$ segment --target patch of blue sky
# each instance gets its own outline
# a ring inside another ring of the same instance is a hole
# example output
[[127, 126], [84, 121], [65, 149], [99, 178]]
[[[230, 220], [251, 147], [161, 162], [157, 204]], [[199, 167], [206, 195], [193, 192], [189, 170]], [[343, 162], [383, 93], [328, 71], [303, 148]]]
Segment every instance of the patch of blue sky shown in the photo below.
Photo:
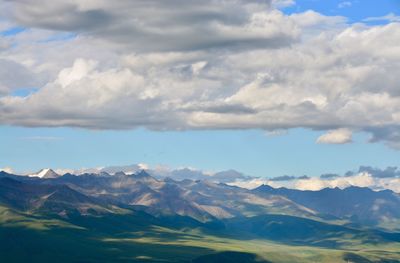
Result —
[[385, 24], [391, 22], [386, 19], [371, 21], [364, 21], [371, 17], [383, 17], [389, 14], [400, 15], [400, 0], [297, 0], [294, 5], [284, 8], [283, 11], [288, 14], [303, 12], [309, 10], [313, 10], [319, 13], [329, 16], [343, 16], [348, 18], [349, 23], [353, 23], [362, 22], [370, 24]]
[[39, 88], [35, 87], [27, 87], [25, 88], [21, 88], [11, 91], [13, 92], [9, 95], [16, 97], [27, 97], [31, 95], [39, 90]]
[[11, 36], [13, 36], [23, 32], [27, 29], [23, 27], [13, 27], [8, 29], [7, 29], [0, 32], [0, 36], [6, 37]]
[[72, 40], [77, 37], [77, 34], [75, 33], [71, 33], [67, 32], [69, 33], [63, 33], [55, 34], [45, 39], [40, 41], [40, 42], [45, 43], [50, 42], [65, 41]]
[[[23, 128], [4, 126], [0, 126], [0, 168], [10, 166], [19, 171], [34, 171], [45, 167], [58, 168], [71, 168], [94, 167], [113, 165], [123, 165], [137, 163], [146, 163], [154, 166], [160, 164], [172, 167], [193, 167], [211, 171], [218, 171], [228, 169], [235, 169], [249, 175], [267, 177], [285, 175], [299, 175], [318, 176], [324, 173], [336, 173], [343, 174], [350, 170], [357, 170], [360, 165], [366, 165], [384, 168], [388, 166], [400, 166], [399, 152], [391, 149], [380, 143], [367, 143], [368, 135], [361, 133], [356, 134], [353, 139], [353, 143], [342, 145], [330, 145], [316, 144], [315, 141], [323, 132], [300, 129], [294, 129], [282, 136], [267, 136], [265, 131], [260, 130], [161, 132], [150, 131], [145, 129], [139, 129], [128, 131], [98, 131], [68, 128]], [[61, 138], [57, 140], [45, 138]]]

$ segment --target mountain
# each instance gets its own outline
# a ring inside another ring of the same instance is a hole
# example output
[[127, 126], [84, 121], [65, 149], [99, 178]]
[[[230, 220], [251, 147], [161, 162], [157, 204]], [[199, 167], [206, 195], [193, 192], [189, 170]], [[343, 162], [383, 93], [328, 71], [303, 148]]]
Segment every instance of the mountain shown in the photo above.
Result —
[[[0, 172], [0, 258], [8, 262], [50, 262], [57, 258], [62, 262], [96, 262], [281, 262], [400, 262], [400, 232], [384, 230], [381, 226], [361, 220], [369, 212], [373, 218], [381, 211], [387, 217], [399, 219], [396, 209], [398, 196], [389, 191], [375, 192], [365, 188], [329, 189], [315, 192], [273, 188], [266, 186], [251, 190], [205, 180], [175, 180], [170, 178], [156, 179], [144, 170], [130, 175], [123, 172], [93, 174], [89, 173], [80, 175], [68, 174], [52, 178], [21, 176]], [[379, 203], [378, 207], [368, 206]]]
[[[66, 186], [75, 192], [105, 203], [117, 205], [140, 206], [145, 211], [155, 216], [166, 215], [173, 215], [188, 216], [203, 222], [236, 217], [250, 217], [268, 214], [287, 215], [323, 221], [345, 220], [348, 224], [354, 224], [392, 229], [399, 229], [400, 215], [400, 196], [392, 191], [374, 191], [368, 188], [350, 187], [345, 189], [333, 188], [328, 188], [318, 191], [304, 191], [282, 188], [277, 189], [264, 185], [252, 190], [206, 180], [186, 180], [178, 181], [170, 178], [156, 179], [147, 172], [143, 170], [133, 174], [126, 174], [122, 172], [116, 172], [113, 176], [107, 173], [74, 175], [70, 174], [54, 177], [51, 169], [41, 170], [42, 177], [20, 177], [3, 173], [2, 177], [9, 177], [24, 182], [46, 186]], [[220, 175], [230, 177], [231, 172]], [[232, 176], [239, 176], [234, 172]]]
[[108, 206], [97, 200], [74, 190], [65, 185], [53, 185], [37, 184], [18, 181], [11, 178], [4, 177], [0, 179], [0, 204], [19, 211], [35, 213], [46, 213], [57, 214], [61, 216], [67, 216], [71, 213], [88, 214], [90, 213], [95, 214], [109, 212], [113, 211], [107, 207]]
[[269, 213], [286, 214], [302, 216], [308, 216], [312, 217], [316, 215], [315, 212], [305, 207], [299, 205], [286, 198], [279, 196], [271, 196], [267, 198], [260, 197], [248, 190], [239, 187], [231, 186], [221, 183], [216, 183], [208, 181], [190, 181], [188, 180], [177, 183], [186, 190], [185, 198], [189, 199], [217, 218], [226, 218], [238, 216], [251, 216]]
[[[347, 245], [351, 239], [355, 239], [362, 235], [366, 242], [372, 244], [385, 241], [385, 237], [378, 233], [361, 230], [342, 225], [328, 223], [309, 219], [283, 215], [262, 215], [253, 217], [238, 217], [231, 219], [225, 221], [228, 231], [241, 231], [248, 234], [250, 233], [261, 238], [299, 245], [313, 244], [315, 246], [333, 248]], [[400, 240], [400, 235], [396, 235], [396, 240]]]
[[37, 173], [28, 175], [30, 177], [49, 178], [56, 178], [60, 176], [60, 175], [56, 173], [56, 172], [51, 169], [47, 168], [48, 169], [43, 169], [38, 172]]
[[213, 182], [205, 180], [194, 181], [190, 180], [176, 181], [170, 178], [156, 179], [143, 170], [135, 174], [117, 173], [113, 175], [84, 174], [79, 176], [68, 174], [54, 179], [40, 180], [41, 184], [65, 184], [77, 191], [89, 196], [127, 205], [137, 205], [146, 207], [146, 211], [154, 215], [167, 214], [175, 214], [183, 216], [189, 216], [204, 222], [213, 220], [238, 216], [250, 216], [271, 213], [310, 217], [318, 217], [317, 212], [296, 203], [284, 197], [276, 195], [265, 198], [259, 196], [246, 189]]
[[339, 218], [346, 219], [359, 224], [385, 227], [386, 226], [397, 225], [397, 229], [400, 229], [399, 223], [400, 221], [400, 195], [389, 190], [379, 191], [374, 191], [369, 188], [354, 187], [354, 186], [343, 189], [335, 188], [328, 188], [317, 191], [305, 191], [283, 188], [276, 189], [266, 185], [263, 185], [253, 190], [254, 193], [267, 198], [272, 195], [278, 195], [283, 196], [299, 204], [321, 213], [334, 216]]
[[122, 172], [129, 175], [136, 174], [141, 171], [144, 170], [149, 174], [155, 178], [162, 180], [168, 177], [173, 179], [179, 181], [187, 179], [194, 180], [207, 180], [215, 182], [226, 183], [232, 183], [239, 180], [245, 180], [254, 179], [254, 177], [248, 176], [241, 173], [232, 169], [215, 173], [213, 174], [203, 172], [203, 171], [190, 168], [186, 168], [170, 169], [166, 168], [162, 169], [152, 169], [148, 168], [146, 164], [132, 164], [134, 165], [120, 166], [114, 166], [98, 168], [93, 168], [76, 170], [71, 172], [78, 175], [85, 174], [97, 174], [106, 173], [112, 175]]

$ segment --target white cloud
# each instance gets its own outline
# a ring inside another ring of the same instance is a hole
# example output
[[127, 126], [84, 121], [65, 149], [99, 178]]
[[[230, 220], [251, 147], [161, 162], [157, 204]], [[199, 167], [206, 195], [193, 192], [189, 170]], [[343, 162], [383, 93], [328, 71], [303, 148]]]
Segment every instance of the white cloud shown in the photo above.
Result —
[[[4, 73], [0, 83], [0, 124], [23, 126], [65, 126], [95, 129], [130, 129], [142, 127], [158, 130], [212, 129], [250, 129], [283, 130], [299, 127], [318, 130], [335, 130], [319, 140], [340, 143], [351, 141], [351, 134], [347, 130], [364, 131], [373, 134], [371, 142], [383, 142], [392, 147], [400, 148], [398, 129], [400, 125], [399, 61], [400, 57], [400, 24], [395, 23], [379, 26], [356, 24], [352, 25], [343, 17], [325, 16], [313, 11], [290, 15], [286, 15], [273, 7], [286, 1], [209, 1], [205, 2], [175, 0], [169, 3], [159, 0], [145, 1], [141, 0], [112, 2], [102, 0], [92, 1], [47, 1], [39, 6], [25, 1], [0, 2], [0, 6], [12, 11], [3, 15], [10, 25], [23, 25], [31, 28], [14, 36], [0, 37], [0, 69], [14, 69], [15, 74]], [[25, 98], [11, 96], [12, 90], [24, 87], [39, 87], [37, 92]], [[52, 41], [67, 31], [74, 34], [64, 41]], [[182, 8], [170, 8], [178, 3]]]
[[332, 179], [326, 179], [314, 178], [303, 180], [298, 180], [295, 184], [295, 188], [301, 190], [319, 190], [325, 188], [333, 188], [338, 187], [342, 189], [346, 188], [350, 186], [367, 187], [371, 187], [371, 188], [376, 186], [374, 179], [370, 174], [366, 173], [362, 173], [353, 176], [347, 177], [339, 177]]
[[274, 187], [268, 179], [260, 178], [253, 178], [255, 179], [247, 180], [238, 180], [234, 182], [230, 183], [227, 184], [229, 185], [236, 186], [249, 189], [254, 189], [262, 185], [269, 185]]
[[338, 5], [338, 8], [347, 8], [352, 6], [354, 4], [350, 1], [342, 1], [344, 2], [340, 2]]
[[311, 177], [307, 179], [298, 179], [286, 181], [272, 181], [268, 178], [256, 178], [248, 180], [238, 180], [229, 184], [249, 189], [253, 189], [263, 185], [268, 185], [275, 188], [284, 187], [292, 189], [317, 191], [326, 188], [339, 188], [344, 189], [351, 186], [366, 187], [376, 190], [381, 190], [388, 189], [398, 193], [400, 193], [400, 178], [377, 178], [366, 172], [358, 173], [351, 176], [341, 176], [323, 179], [315, 177]]
[[296, 0], [273, 0], [272, 3], [273, 6], [277, 8], [282, 8], [292, 6], [296, 4], [295, 1]]
[[352, 140], [352, 131], [348, 129], [340, 129], [336, 130], [330, 131], [329, 132], [321, 136], [317, 139], [317, 143], [324, 144], [343, 144], [350, 143]]
[[283, 129], [276, 129], [278, 130], [274, 130], [266, 131], [266, 136], [270, 137], [274, 137], [283, 136], [288, 134], [288, 131]]
[[396, 22], [400, 22], [400, 16], [398, 16], [393, 13], [390, 13], [384, 16], [376, 17], [369, 17], [363, 20], [366, 22], [384, 21]]

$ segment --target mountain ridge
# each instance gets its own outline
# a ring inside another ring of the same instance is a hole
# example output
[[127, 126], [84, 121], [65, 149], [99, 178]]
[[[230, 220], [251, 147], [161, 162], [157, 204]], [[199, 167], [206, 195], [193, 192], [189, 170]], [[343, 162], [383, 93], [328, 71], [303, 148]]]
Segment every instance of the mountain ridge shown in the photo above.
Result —
[[188, 216], [204, 222], [241, 216], [256, 216], [266, 214], [277, 214], [297, 216], [323, 221], [328, 220], [345, 220], [350, 224], [359, 224], [369, 226], [376, 226], [395, 225], [400, 218], [400, 196], [391, 190], [377, 191], [368, 188], [356, 187], [349, 187], [344, 189], [334, 188], [327, 188], [317, 191], [306, 191], [284, 188], [276, 188], [266, 185], [250, 190], [236, 186], [204, 180], [192, 180], [186, 179], [179, 181], [170, 178], [156, 179], [143, 169], [133, 174], [126, 174], [122, 172], [116, 172], [113, 176], [107, 173], [74, 175], [68, 173], [60, 176], [47, 178], [18, 176], [2, 172], [0, 177], [10, 177], [18, 180], [32, 182], [41, 185], [65, 185], [74, 190], [87, 196], [115, 204], [121, 204], [133, 206], [143, 206], [148, 213], [155, 215], [175, 214], [182, 216]]
[[[29, 249], [46, 240], [57, 248], [57, 254], [69, 259], [73, 252], [64, 252], [64, 240], [68, 240], [70, 246], [93, 246], [89, 254], [99, 262], [105, 261], [95, 256], [106, 253], [110, 259], [106, 262], [121, 262], [102, 249], [107, 247], [106, 251], [112, 251], [116, 248], [128, 255], [132, 262], [145, 262], [143, 256], [149, 257], [148, 263], [157, 258], [165, 262], [176, 262], [174, 258], [183, 254], [182, 262], [201, 262], [206, 259], [219, 260], [227, 254], [216, 254], [211, 250], [193, 250], [199, 247], [217, 247], [217, 252], [222, 247], [229, 252], [244, 249], [258, 255], [256, 250], [265, 249], [271, 246], [271, 252], [281, 247], [286, 256], [287, 251], [299, 247], [316, 251], [321, 255], [328, 255], [338, 261], [349, 258], [363, 261], [359, 262], [387, 262], [385, 261], [365, 261], [367, 257], [375, 260], [398, 259], [396, 255], [384, 246], [391, 246], [395, 248], [400, 240], [400, 234], [395, 228], [384, 228], [376, 222], [372, 224], [346, 215], [328, 214], [321, 207], [305, 202], [310, 200], [321, 199], [318, 195], [323, 194], [361, 193], [360, 197], [352, 199], [363, 207], [363, 194], [368, 193], [367, 201], [387, 198], [386, 202], [392, 201], [393, 191], [376, 192], [367, 188], [327, 189], [316, 191], [294, 191], [283, 188], [277, 189], [267, 186], [251, 190], [235, 186], [204, 180], [187, 180], [178, 181], [169, 178], [161, 179], [153, 177], [145, 171], [138, 171], [137, 174], [116, 173], [112, 175], [108, 174], [86, 174], [80, 175], [66, 174], [53, 178], [28, 177], [9, 174], [4, 172], [0, 174], [0, 241], [5, 244], [13, 244], [13, 240], [17, 239], [17, 244], [23, 244], [27, 239]], [[7, 250], [0, 249], [0, 257], [11, 258], [9, 251], [16, 248], [11, 245]], [[268, 257], [266, 262], [287, 262], [287, 257]], [[296, 253], [290, 262], [308, 262], [300, 259], [305, 255]], [[54, 258], [54, 252], [41, 251], [46, 258]], [[365, 248], [378, 246], [386, 253], [377, 252]], [[308, 199], [303, 196], [310, 192], [318, 198]], [[391, 216], [398, 218], [397, 211], [389, 210]], [[177, 244], [175, 249], [170, 252], [172, 244]], [[251, 254], [244, 258], [254, 258]], [[263, 246], [257, 248], [260, 241]], [[260, 262], [255, 259], [249, 262]]]

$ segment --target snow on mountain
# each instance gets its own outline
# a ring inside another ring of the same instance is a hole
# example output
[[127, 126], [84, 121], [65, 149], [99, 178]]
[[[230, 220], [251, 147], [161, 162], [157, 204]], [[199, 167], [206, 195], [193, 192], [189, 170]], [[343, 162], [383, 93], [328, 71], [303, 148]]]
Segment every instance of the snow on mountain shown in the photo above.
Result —
[[49, 178], [55, 178], [59, 176], [59, 174], [58, 174], [51, 169], [47, 168], [45, 169], [43, 169], [38, 172], [37, 173], [28, 175], [30, 177]]

